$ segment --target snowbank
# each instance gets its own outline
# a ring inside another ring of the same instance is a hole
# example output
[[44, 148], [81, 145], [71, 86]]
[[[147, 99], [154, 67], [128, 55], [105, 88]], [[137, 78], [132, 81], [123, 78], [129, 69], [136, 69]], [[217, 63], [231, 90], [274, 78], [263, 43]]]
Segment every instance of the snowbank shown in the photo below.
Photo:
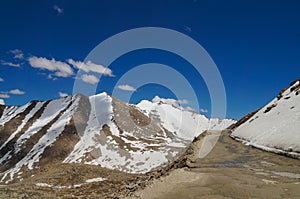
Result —
[[299, 80], [298, 80], [276, 98], [260, 110], [244, 123], [235, 129], [231, 135], [232, 137], [242, 141], [246, 144], [265, 150], [287, 155], [293, 157], [300, 158], [300, 97], [299, 92], [300, 88], [300, 84]]

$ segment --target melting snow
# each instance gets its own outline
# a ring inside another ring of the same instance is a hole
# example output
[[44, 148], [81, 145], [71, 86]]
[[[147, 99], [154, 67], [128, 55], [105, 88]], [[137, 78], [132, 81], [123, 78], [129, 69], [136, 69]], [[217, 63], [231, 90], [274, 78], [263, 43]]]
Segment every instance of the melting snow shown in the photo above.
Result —
[[87, 125], [86, 129], [80, 140], [75, 146], [73, 150], [70, 154], [64, 161], [65, 163], [70, 162], [75, 163], [75, 162], [79, 163], [82, 161], [82, 157], [88, 152], [92, 151], [93, 148], [98, 148], [101, 146], [100, 143], [95, 140], [95, 136], [100, 136], [100, 129], [101, 131], [103, 125], [111, 122], [112, 113], [113, 109], [111, 104], [111, 100], [112, 100], [106, 93], [103, 93], [96, 95], [89, 98], [91, 106], [91, 111]]
[[60, 189], [68, 189], [73, 188], [80, 187], [87, 184], [95, 182], [101, 182], [106, 180], [106, 178], [105, 178], [97, 177], [99, 178], [95, 178], [89, 179], [87, 180], [83, 183], [72, 185], [67, 186], [59, 185], [51, 185], [47, 183], [36, 183], [35, 185], [39, 187], [51, 188]]
[[[53, 123], [47, 131], [47, 133], [43, 135], [26, 156], [21, 160], [12, 168], [6, 171], [3, 176], [1, 180], [2, 182], [6, 178], [9, 173], [10, 177], [10, 180], [12, 180], [14, 175], [20, 171], [23, 166], [27, 165], [28, 169], [33, 169], [33, 164], [39, 161], [40, 157], [43, 153], [46, 148], [55, 142], [56, 138], [61, 134], [65, 127], [69, 122], [72, 116], [75, 109], [78, 105], [78, 97], [73, 103], [72, 101], [72, 97], [68, 97], [67, 99], [62, 98], [62, 99], [52, 101], [47, 107], [38, 122], [38, 128], [34, 130], [34, 134], [44, 126], [42, 124], [46, 125], [49, 122], [59, 113], [67, 107], [71, 102], [72, 104], [71, 107], [63, 113], [57, 121]], [[24, 142], [23, 140], [30, 137], [32, 134], [28, 133], [32, 131], [27, 131], [27, 134], [25, 133], [22, 135], [24, 139], [18, 139], [17, 145], [20, 146], [22, 142], [19, 141], [21, 140]], [[6, 153], [9, 154], [10, 152]]]
[[4, 142], [0, 148], [0, 150], [10, 141], [20, 132], [27, 123], [29, 119], [31, 119], [34, 114], [43, 106], [44, 102], [38, 102], [35, 106], [26, 116], [23, 120], [21, 124], [22, 125], [19, 125], [17, 130], [11, 134], [9, 138]]
[[107, 179], [103, 178], [99, 177], [100, 178], [95, 178], [89, 179], [85, 181], [86, 183], [99, 182], [106, 180]]

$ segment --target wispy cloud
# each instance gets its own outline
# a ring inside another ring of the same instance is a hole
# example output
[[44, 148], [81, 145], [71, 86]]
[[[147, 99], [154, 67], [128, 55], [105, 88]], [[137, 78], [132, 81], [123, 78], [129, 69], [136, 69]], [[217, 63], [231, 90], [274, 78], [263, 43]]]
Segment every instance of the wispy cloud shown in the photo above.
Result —
[[12, 90], [11, 90], [7, 92], [0, 92], [0, 98], [10, 98], [10, 95], [8, 94], [17, 95], [21, 95], [25, 94], [25, 92], [19, 89], [14, 89]]
[[189, 101], [185, 99], [181, 99], [183, 100], [177, 100], [178, 103], [182, 105], [185, 104], [189, 104]]
[[64, 11], [63, 8], [58, 7], [60, 6], [54, 5], [53, 8], [57, 13], [58, 15], [62, 15]]
[[4, 79], [0, 77], [0, 82], [4, 82]]
[[59, 92], [58, 93], [61, 98], [64, 97], [68, 96], [68, 94], [67, 93]]
[[118, 85], [118, 87], [117, 88], [121, 90], [128, 91], [136, 91], [136, 88], [135, 88], [131, 86], [126, 84], [127, 85]]
[[25, 92], [18, 89], [14, 89], [8, 92], [11, 94], [17, 95], [21, 95], [25, 94]]
[[75, 68], [82, 70], [87, 73], [92, 72], [98, 73], [103, 75], [112, 77], [114, 76], [112, 70], [103, 66], [99, 64], [92, 63], [91, 61], [87, 61], [86, 63], [79, 61], [75, 61], [72, 59], [68, 59], [68, 63], [72, 65]]
[[6, 93], [0, 93], [0, 98], [3, 98], [6, 99], [11, 97]]
[[209, 111], [206, 109], [200, 109], [200, 112], [203, 113], [207, 113]]
[[16, 54], [14, 57], [14, 59], [24, 59], [24, 54]]
[[3, 60], [0, 60], [0, 64], [3, 65], [14, 67], [20, 67], [20, 64], [19, 63], [17, 64], [11, 62], [7, 62]]
[[97, 78], [97, 77], [93, 75], [84, 74], [81, 76], [81, 80], [87, 83], [92, 84], [97, 84], [99, 82], [99, 78]]
[[15, 50], [10, 50], [9, 52], [14, 55], [14, 59], [24, 59], [24, 54], [21, 50], [17, 49], [13, 49]]
[[10, 96], [9, 94], [16, 95], [21, 95], [25, 94], [25, 92], [19, 89], [15, 89], [11, 90], [7, 92], [1, 92], [0, 94], [0, 98], [6, 99], [11, 97]]
[[193, 108], [189, 106], [188, 106], [184, 109], [191, 112], [195, 112], [197, 111]]
[[51, 60], [46, 59], [48, 58], [40, 57], [33, 56], [28, 59], [29, 63], [32, 67], [37, 68], [43, 70], [47, 70], [55, 72], [53, 73], [55, 74], [51, 74], [50, 77], [54, 76], [61, 77], [68, 77], [73, 75], [74, 73], [72, 68], [66, 63], [60, 61], [56, 61], [53, 57]]

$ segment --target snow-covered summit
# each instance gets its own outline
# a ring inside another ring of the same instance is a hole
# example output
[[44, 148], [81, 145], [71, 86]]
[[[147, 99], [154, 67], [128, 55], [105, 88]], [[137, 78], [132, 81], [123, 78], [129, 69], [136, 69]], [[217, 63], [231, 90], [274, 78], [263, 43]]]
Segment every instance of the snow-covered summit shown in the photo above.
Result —
[[158, 118], [162, 126], [170, 131], [175, 133], [179, 137], [187, 140], [191, 140], [202, 132], [206, 130], [220, 130], [224, 129], [234, 123], [236, 121], [229, 119], [221, 119], [213, 118], [209, 119], [204, 115], [189, 111], [184, 109], [180, 107], [174, 106], [174, 101], [170, 99], [164, 99], [156, 97], [152, 102], [147, 100], [143, 100], [136, 106], [145, 112], [149, 116], [153, 117]]
[[[158, 96], [155, 96], [152, 100], [152, 102], [158, 104], [163, 104], [161, 103], [171, 105], [178, 108], [182, 108], [181, 105], [183, 103], [180, 103], [184, 100], [178, 100], [166, 98], [162, 98]], [[185, 99], [184, 102], [186, 101]]]
[[290, 84], [290, 87], [281, 91], [278, 96], [260, 110], [246, 121], [234, 130], [231, 136], [237, 139], [239, 139], [250, 145], [266, 150], [291, 156], [300, 158], [300, 79]]

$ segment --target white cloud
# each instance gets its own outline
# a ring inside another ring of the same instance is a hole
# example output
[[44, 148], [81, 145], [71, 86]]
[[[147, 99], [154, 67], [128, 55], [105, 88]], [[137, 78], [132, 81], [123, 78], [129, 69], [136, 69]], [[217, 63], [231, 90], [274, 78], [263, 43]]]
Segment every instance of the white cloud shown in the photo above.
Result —
[[21, 95], [25, 94], [25, 92], [18, 89], [14, 89], [8, 92], [11, 94], [17, 95]]
[[8, 51], [13, 54], [18, 54], [22, 53], [22, 51], [18, 49], [16, 49]]
[[98, 73], [103, 75], [112, 77], [114, 76], [112, 70], [103, 66], [99, 64], [92, 63], [91, 61], [87, 61], [86, 63], [79, 61], [75, 61], [72, 59], [68, 59], [68, 63], [72, 65], [76, 68], [82, 70], [87, 73], [92, 72]]
[[9, 94], [17, 95], [21, 95], [25, 94], [25, 92], [20, 90], [21, 89], [12, 89], [14, 90], [10, 90], [9, 92], [1, 92], [0, 95], [0, 99], [2, 98], [6, 99], [11, 97], [10, 96]]
[[7, 94], [5, 93], [0, 93], [0, 98], [5, 98], [6, 99], [11, 97]]
[[57, 80], [57, 78], [55, 76], [54, 78], [52, 74], [48, 74], [47, 79]]
[[24, 57], [24, 55], [22, 51], [18, 49], [14, 49], [16, 50], [10, 50], [9, 52], [13, 54], [14, 54], [14, 59], [23, 59]]
[[14, 67], [20, 67], [20, 64], [16, 64], [11, 62], [8, 62], [1, 60], [1, 64], [4, 65]]
[[207, 113], [209, 111], [206, 109], [200, 109], [200, 112], [203, 113]]
[[63, 12], [64, 12], [62, 8], [61, 8], [56, 5], [54, 5], [53, 8], [59, 15], [63, 14]]
[[[28, 59], [29, 63], [32, 67], [37, 68], [44, 70], [47, 70], [55, 72], [53, 75], [59, 77], [68, 77], [73, 75], [74, 73], [72, 68], [66, 63], [60, 61], [56, 61], [53, 57], [50, 61], [46, 58], [33, 56]], [[51, 76], [52, 78], [52, 75]]]
[[4, 82], [4, 79], [0, 77], [0, 82]]
[[180, 104], [189, 104], [188, 100], [184, 99], [180, 100], [178, 100], [176, 101]]
[[82, 81], [83, 81], [87, 83], [93, 84], [97, 84], [99, 82], [99, 78], [97, 78], [97, 77], [93, 75], [89, 75], [85, 74], [81, 76]]
[[59, 92], [58, 93], [61, 98], [64, 97], [68, 96], [68, 94], [67, 93]]
[[0, 105], [5, 105], [5, 103], [3, 99], [0, 99]]
[[188, 106], [184, 109], [191, 112], [195, 112], [197, 111], [193, 108], [189, 106]]
[[14, 56], [14, 59], [23, 59], [24, 58], [24, 54], [22, 53], [23, 54], [18, 54]]
[[130, 91], [135, 91], [137, 90], [133, 87], [129, 85], [118, 85], [118, 87], [117, 88], [121, 90]]

